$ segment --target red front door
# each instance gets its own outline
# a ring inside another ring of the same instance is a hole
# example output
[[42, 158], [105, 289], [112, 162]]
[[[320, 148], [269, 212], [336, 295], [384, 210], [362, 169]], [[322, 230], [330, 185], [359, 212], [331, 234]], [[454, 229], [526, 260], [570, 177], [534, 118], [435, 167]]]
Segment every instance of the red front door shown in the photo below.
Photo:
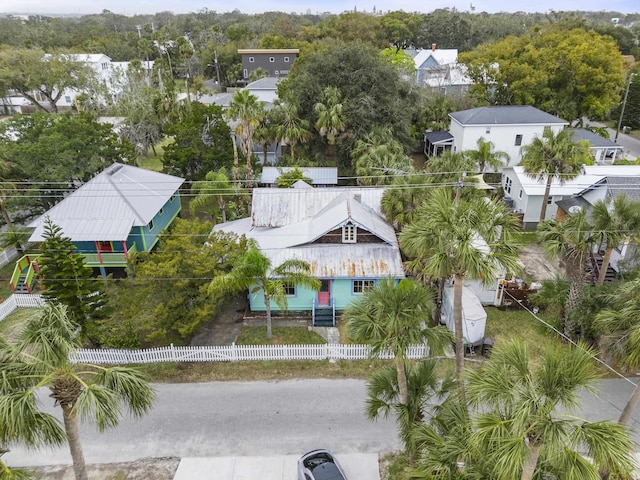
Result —
[[331, 280], [321, 280], [321, 286], [318, 292], [318, 305], [330, 305], [331, 289]]

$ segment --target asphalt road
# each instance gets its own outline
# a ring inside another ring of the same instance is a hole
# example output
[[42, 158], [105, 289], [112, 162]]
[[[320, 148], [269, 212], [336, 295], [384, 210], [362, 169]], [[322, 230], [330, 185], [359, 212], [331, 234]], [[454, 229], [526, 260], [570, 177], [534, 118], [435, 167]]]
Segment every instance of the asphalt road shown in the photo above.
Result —
[[[624, 148], [624, 158], [633, 159], [640, 157], [640, 140], [637, 139], [629, 135], [619, 132], [616, 143]], [[602, 127], [606, 125], [604, 124], [585, 119], [585, 125], [590, 125], [598, 127]], [[611, 140], [613, 141], [616, 136], [616, 130], [613, 128], [607, 128]]]
[[[279, 382], [221, 382], [190, 384], [155, 384], [158, 397], [153, 412], [139, 420], [125, 419], [118, 428], [99, 434], [92, 425], [83, 426], [80, 431], [87, 463], [100, 463], [127, 461], [147, 457], [208, 457], [231, 456], [298, 455], [312, 449], [321, 447], [343, 453], [378, 453], [398, 449], [400, 445], [393, 418], [371, 423], [363, 413], [366, 394], [365, 382], [360, 380], [299, 379]], [[616, 420], [634, 386], [621, 378], [602, 380], [596, 396], [586, 392], [582, 396], [582, 405], [576, 415], [587, 420]], [[26, 466], [70, 464], [70, 457], [66, 446], [55, 450], [30, 451], [17, 447], [2, 458], [11, 466]], [[636, 412], [632, 426], [634, 438], [640, 442], [640, 412]], [[42, 398], [52, 408], [49, 397]]]

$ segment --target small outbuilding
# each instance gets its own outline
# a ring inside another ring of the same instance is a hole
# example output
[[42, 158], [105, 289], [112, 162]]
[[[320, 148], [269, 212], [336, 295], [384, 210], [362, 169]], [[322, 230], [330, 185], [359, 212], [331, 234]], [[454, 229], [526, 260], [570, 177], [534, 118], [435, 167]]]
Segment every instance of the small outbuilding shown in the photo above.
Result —
[[[468, 286], [463, 286], [462, 305], [462, 317], [463, 335], [464, 341], [467, 346], [481, 346], [484, 338], [486, 325], [487, 314], [482, 304], [476, 294]], [[455, 332], [455, 326], [453, 309], [454, 297], [454, 286], [443, 288], [441, 316], [440, 323], [446, 325], [451, 332]]]

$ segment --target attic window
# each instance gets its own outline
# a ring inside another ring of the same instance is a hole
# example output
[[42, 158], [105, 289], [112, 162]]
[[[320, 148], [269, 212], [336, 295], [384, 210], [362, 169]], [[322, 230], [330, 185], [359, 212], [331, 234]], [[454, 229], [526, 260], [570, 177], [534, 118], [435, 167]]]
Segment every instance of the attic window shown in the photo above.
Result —
[[356, 243], [356, 238], [357, 234], [355, 225], [351, 223], [348, 223], [342, 226], [342, 243]]

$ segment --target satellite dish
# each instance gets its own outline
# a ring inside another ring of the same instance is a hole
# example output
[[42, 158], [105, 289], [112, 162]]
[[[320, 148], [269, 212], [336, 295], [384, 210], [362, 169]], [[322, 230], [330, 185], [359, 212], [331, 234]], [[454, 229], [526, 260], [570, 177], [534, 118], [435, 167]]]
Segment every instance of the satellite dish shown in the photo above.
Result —
[[582, 207], [578, 205], [574, 205], [574, 206], [569, 207], [568, 212], [570, 214], [575, 214], [579, 213], [582, 209]]

